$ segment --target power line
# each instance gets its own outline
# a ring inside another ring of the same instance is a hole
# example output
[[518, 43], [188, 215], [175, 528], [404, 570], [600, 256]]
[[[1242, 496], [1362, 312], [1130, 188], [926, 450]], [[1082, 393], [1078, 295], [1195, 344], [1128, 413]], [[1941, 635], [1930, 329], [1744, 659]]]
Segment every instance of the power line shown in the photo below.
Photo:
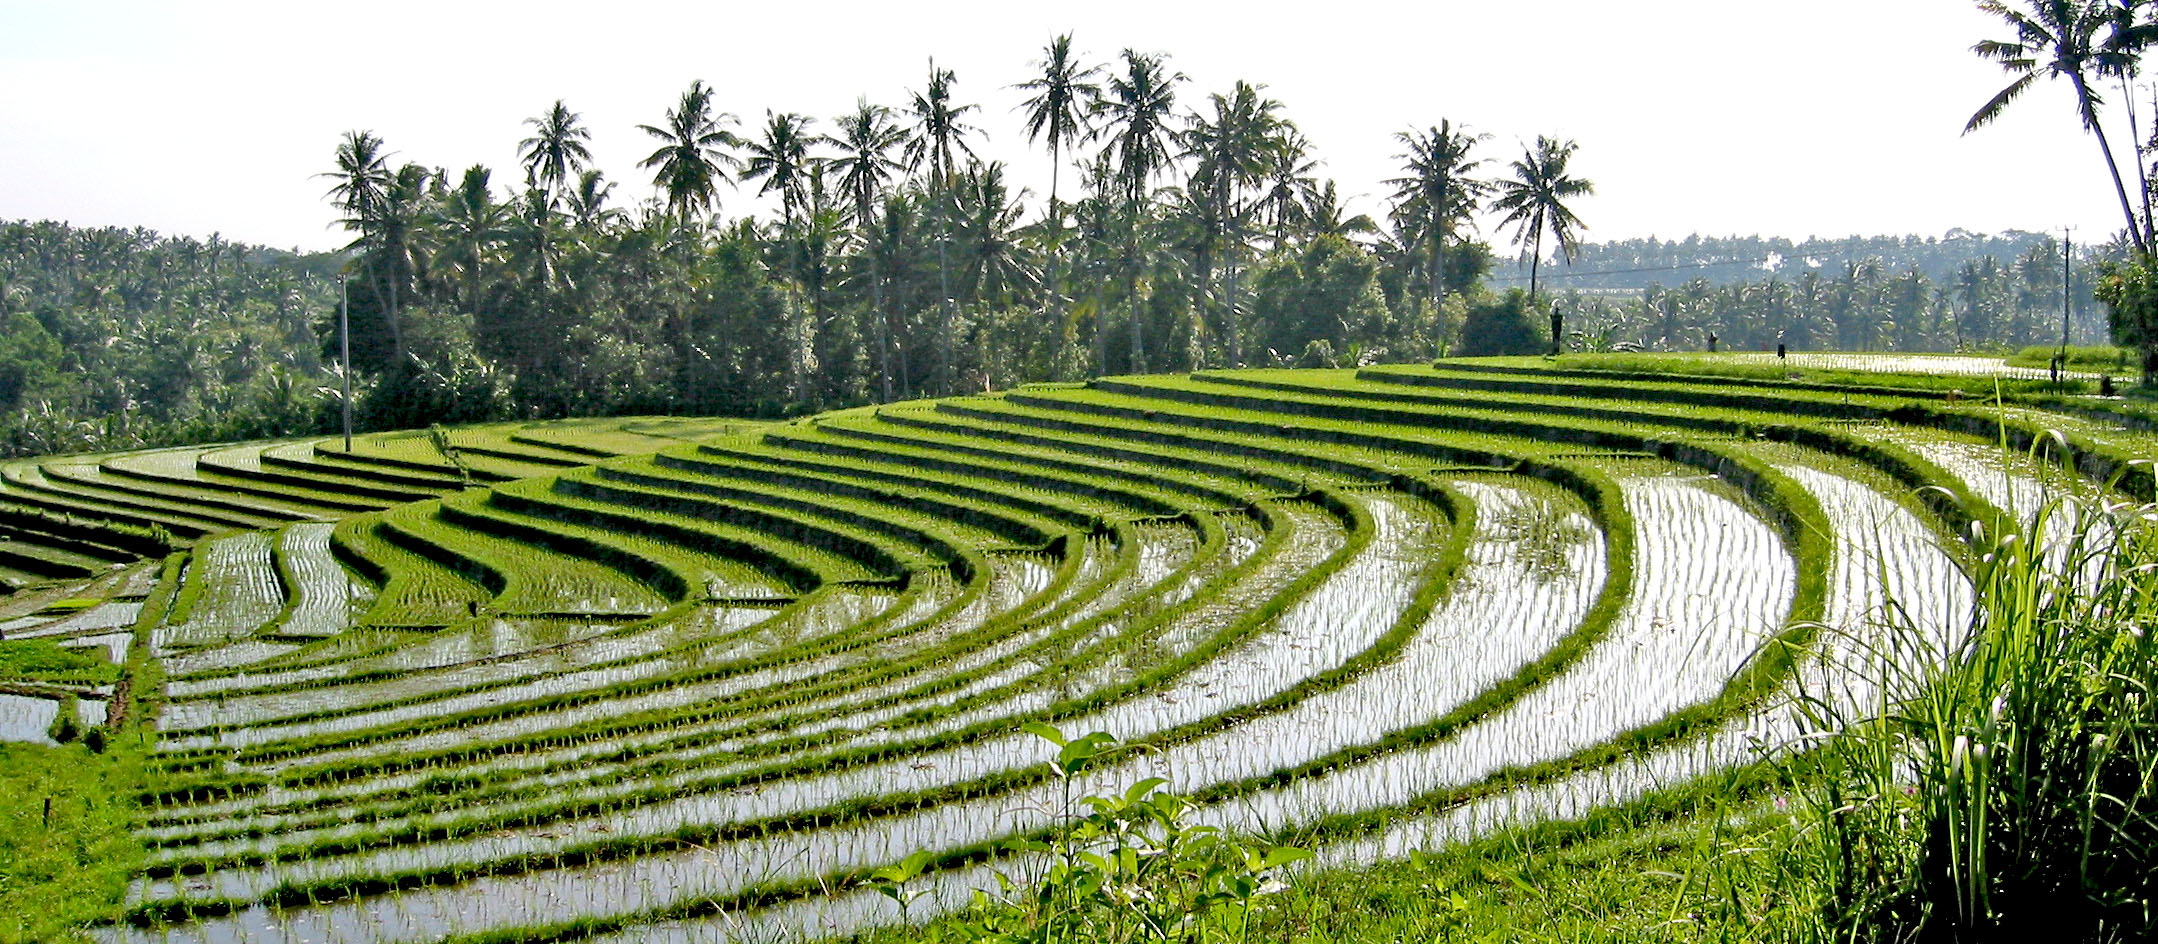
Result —
[[[1734, 265], [1752, 265], [1782, 260], [1788, 257], [1778, 255], [1753, 259], [1692, 263], [1658, 267], [1644, 267], [1610, 270], [1580, 271], [1565, 269], [1556, 273], [1540, 274], [1536, 278], [1539, 282], [1559, 279], [1621, 274], [1674, 271]], [[1529, 280], [1529, 276], [1489, 277], [1490, 282], [1525, 282]]]

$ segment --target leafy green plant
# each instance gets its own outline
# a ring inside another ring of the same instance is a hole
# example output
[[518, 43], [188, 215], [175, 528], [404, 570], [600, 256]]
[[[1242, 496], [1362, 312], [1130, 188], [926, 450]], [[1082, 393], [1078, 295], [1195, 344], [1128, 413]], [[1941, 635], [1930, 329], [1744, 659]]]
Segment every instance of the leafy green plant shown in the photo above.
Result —
[[[1065, 827], [1047, 838], [1015, 840], [1010, 851], [1040, 867], [1032, 876], [999, 870], [997, 891], [976, 891], [973, 908], [956, 920], [931, 926], [925, 940], [1007, 944], [1065, 942], [1238, 942], [1252, 940], [1252, 909], [1259, 900], [1284, 890], [1280, 875], [1286, 867], [1312, 857], [1307, 850], [1236, 837], [1215, 828], [1190, 822], [1191, 800], [1167, 791], [1162, 778], [1146, 778], [1117, 793], [1072, 799], [1069, 785], [1092, 764], [1125, 748], [1103, 731], [1069, 739], [1053, 726], [1032, 722], [1023, 728], [1058, 748], [1047, 767], [1066, 787]], [[920, 876], [930, 857], [920, 851], [898, 864], [874, 871], [869, 884], [905, 908], [920, 894], [906, 887]]]

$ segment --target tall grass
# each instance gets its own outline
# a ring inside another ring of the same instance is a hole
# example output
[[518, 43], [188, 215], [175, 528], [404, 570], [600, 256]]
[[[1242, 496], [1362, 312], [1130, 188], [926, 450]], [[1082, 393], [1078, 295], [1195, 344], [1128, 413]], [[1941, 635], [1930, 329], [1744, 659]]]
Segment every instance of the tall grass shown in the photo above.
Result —
[[[1806, 727], [1818, 733], [1820, 749], [1802, 756], [1800, 828], [1783, 863], [1785, 892], [1813, 903], [1815, 919], [1805, 937], [1828, 940], [2146, 940], [2158, 930], [2158, 670], [2158, 511], [2151, 506], [2100, 508], [2090, 499], [2055, 498], [2017, 533], [1994, 536], [1974, 565], [1975, 602], [1967, 626], [1919, 626], [1892, 603], [1875, 637], [1850, 640], [1857, 683], [1834, 692], [1810, 692], [1803, 701]], [[2072, 516], [2071, 528], [2048, 527], [2054, 516]], [[2048, 548], [2035, 536], [2067, 535]]]

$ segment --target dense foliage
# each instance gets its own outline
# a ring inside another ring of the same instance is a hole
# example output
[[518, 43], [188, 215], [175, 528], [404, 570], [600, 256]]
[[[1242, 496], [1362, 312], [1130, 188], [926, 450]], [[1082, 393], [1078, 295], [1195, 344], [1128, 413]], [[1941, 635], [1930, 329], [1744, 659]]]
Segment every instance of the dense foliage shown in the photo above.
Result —
[[0, 454], [28, 454], [278, 435], [317, 429], [328, 418], [315, 386], [329, 382], [317, 350], [316, 320], [333, 307], [335, 259], [230, 243], [218, 238], [163, 237], [147, 230], [77, 229], [54, 222], [0, 222], [0, 438]]

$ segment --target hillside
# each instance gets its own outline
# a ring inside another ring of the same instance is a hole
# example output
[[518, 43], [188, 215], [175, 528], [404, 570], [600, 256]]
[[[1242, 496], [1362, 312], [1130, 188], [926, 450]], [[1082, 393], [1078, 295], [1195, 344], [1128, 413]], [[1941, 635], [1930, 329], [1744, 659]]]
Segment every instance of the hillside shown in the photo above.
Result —
[[[112, 654], [128, 680], [67, 687], [115, 744], [141, 733], [140, 812], [103, 941], [756, 940], [813, 926], [843, 933], [898, 918], [870, 873], [926, 849], [911, 917], [933, 916], [1027, 859], [1010, 841], [1053, 836], [1072, 795], [1114, 793], [1154, 775], [1192, 799], [1191, 820], [1296, 843], [1332, 870], [1620, 808], [1684, 806], [1721, 782], [1759, 787], [1761, 747], [1801, 731], [1795, 687], [1835, 678], [1808, 647], [1878, 638], [1884, 602], [1921, 627], [1966, 621], [1982, 555], [2061, 488], [2152, 500], [2148, 421], [2110, 401], [2030, 394], [2002, 408], [1976, 400], [1993, 381], [1831, 374], [1713, 376], [1526, 358], [1332, 370], [1246, 370], [1124, 377], [844, 410], [771, 425], [658, 419], [524, 424], [322, 439], [16, 461], [3, 467], [5, 636]], [[1030, 721], [1141, 746], [1052, 777]], [[14, 710], [59, 703], [44, 691], [6, 696]], [[2073, 459], [2079, 483], [2027, 450]]]

